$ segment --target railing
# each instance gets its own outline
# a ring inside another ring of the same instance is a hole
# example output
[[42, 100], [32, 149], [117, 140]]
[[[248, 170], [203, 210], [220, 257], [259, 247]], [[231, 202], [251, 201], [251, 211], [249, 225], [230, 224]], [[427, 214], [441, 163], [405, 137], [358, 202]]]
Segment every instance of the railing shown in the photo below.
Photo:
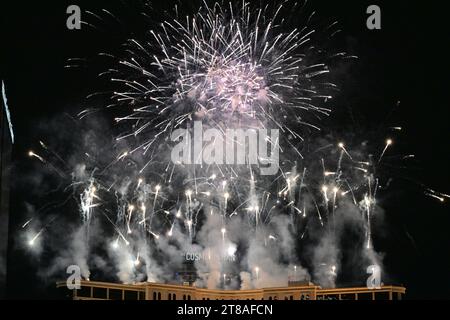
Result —
[[[73, 293], [72, 298], [76, 300], [186, 300], [213, 300], [217, 299], [246, 300], [258, 300], [262, 299], [267, 300], [400, 300], [407, 290], [403, 287], [395, 286], [384, 286], [379, 289], [369, 289], [365, 287], [322, 289], [317, 286], [291, 287], [283, 287], [248, 290], [212, 290], [186, 286], [151, 283], [129, 284], [120, 284], [89, 281], [81, 281], [81, 288], [77, 290], [72, 290]], [[59, 288], [67, 287], [66, 282], [59, 282], [55, 285]]]
[[[132, 285], [108, 283], [89, 281], [81, 281], [80, 285], [80, 289], [76, 290], [77, 289], [72, 290], [73, 294], [72, 298], [75, 300], [145, 300], [145, 286], [139, 285]], [[57, 282], [56, 287], [59, 288], [67, 287], [66, 282]]]
[[343, 288], [325, 289], [319, 289], [317, 293], [317, 299], [320, 300], [401, 300], [403, 295], [406, 293], [406, 289], [404, 287], [396, 286], [383, 286], [378, 289], [370, 289], [366, 287]]

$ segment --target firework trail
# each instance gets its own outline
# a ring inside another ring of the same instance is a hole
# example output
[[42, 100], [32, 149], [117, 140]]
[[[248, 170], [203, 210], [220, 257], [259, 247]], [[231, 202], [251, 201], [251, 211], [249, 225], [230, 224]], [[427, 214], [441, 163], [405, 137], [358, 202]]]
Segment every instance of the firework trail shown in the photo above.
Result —
[[2, 97], [3, 103], [5, 110], [6, 114], [6, 118], [8, 123], [11, 139], [11, 142], [14, 143], [14, 132], [11, 117], [11, 115], [8, 107], [7, 100], [6, 90], [4, 81], [2, 79]]

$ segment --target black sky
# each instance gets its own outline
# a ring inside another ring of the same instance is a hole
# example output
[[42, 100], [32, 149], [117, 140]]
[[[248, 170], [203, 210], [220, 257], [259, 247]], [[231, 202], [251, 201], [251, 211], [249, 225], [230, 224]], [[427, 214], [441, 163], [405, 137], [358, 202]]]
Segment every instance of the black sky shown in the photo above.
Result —
[[[448, 83], [449, 63], [448, 46], [449, 36], [444, 4], [434, 1], [413, 3], [409, 1], [336, 1], [310, 0], [309, 6], [321, 17], [338, 20], [343, 31], [341, 37], [345, 49], [360, 58], [340, 77], [341, 94], [338, 101], [339, 113], [349, 113], [352, 109], [379, 124], [399, 100], [400, 102], [391, 123], [404, 127], [400, 148], [416, 155], [418, 160], [410, 170], [412, 175], [426, 185], [443, 192], [450, 193], [449, 182], [450, 178], [448, 145], [449, 133], [449, 88]], [[28, 201], [26, 189], [37, 186], [26, 185], [26, 178], [29, 171], [27, 152], [41, 138], [39, 129], [57, 113], [66, 112], [74, 114], [78, 112], [83, 98], [96, 83], [91, 70], [84, 68], [75, 71], [64, 69], [68, 58], [91, 56], [117, 44], [120, 39], [125, 40], [125, 33], [120, 32], [107, 39], [98, 31], [69, 31], [66, 27], [66, 9], [69, 4], [78, 4], [82, 9], [97, 12], [104, 7], [120, 16], [123, 5], [116, 1], [65, 1], [2, 2], [0, 10], [0, 78], [5, 80], [16, 137], [13, 153], [13, 178], [10, 229], [11, 234], [10, 245], [8, 290], [10, 298], [45, 298], [53, 284], [44, 281], [36, 276], [37, 267], [18, 246], [15, 236], [25, 218], [23, 202]], [[416, 185], [398, 184], [398, 188], [382, 205], [386, 212], [385, 236], [378, 241], [379, 249], [386, 253], [384, 263], [395, 282], [405, 284], [408, 298], [450, 298], [450, 212], [448, 203], [443, 204], [425, 196]], [[382, 11], [382, 30], [371, 31], [366, 28], [366, 9], [369, 4], [378, 4]]]

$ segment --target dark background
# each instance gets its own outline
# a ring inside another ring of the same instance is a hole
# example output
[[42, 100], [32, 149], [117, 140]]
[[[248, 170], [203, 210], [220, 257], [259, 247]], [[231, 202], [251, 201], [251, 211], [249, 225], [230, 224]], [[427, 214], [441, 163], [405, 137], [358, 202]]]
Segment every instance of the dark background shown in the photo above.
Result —
[[[440, 191], [450, 193], [448, 184], [450, 175], [448, 145], [449, 131], [448, 120], [449, 94], [448, 79], [449, 65], [447, 48], [449, 36], [444, 3], [435, 1], [413, 3], [409, 1], [325, 1], [311, 0], [308, 5], [323, 18], [339, 20], [342, 30], [344, 47], [349, 52], [359, 57], [340, 79], [341, 92], [337, 101], [338, 114], [352, 109], [367, 116], [366, 125], [381, 123], [400, 100], [392, 125], [404, 127], [398, 147], [415, 155], [418, 160], [410, 170], [415, 180]], [[103, 7], [120, 16], [124, 7], [133, 8], [133, 2], [105, 1], [38, 1], [28, 2], [12, 1], [8, 4], [3, 1], [0, 8], [0, 64], [0, 78], [5, 80], [16, 138], [13, 151], [12, 194], [10, 220], [10, 251], [8, 263], [8, 298], [52, 298], [53, 280], [36, 277], [37, 262], [27, 258], [27, 253], [19, 248], [16, 235], [26, 217], [23, 204], [27, 200], [27, 188], [36, 188], [33, 184], [26, 185], [26, 177], [31, 169], [27, 152], [40, 138], [39, 128], [55, 114], [65, 112], [76, 114], [80, 109], [82, 99], [96, 85], [90, 69], [69, 70], [64, 68], [68, 58], [90, 56], [114, 46], [126, 39], [126, 26], [119, 31], [107, 31], [109, 38], [84, 26], [81, 31], [66, 29], [66, 9], [69, 4], [78, 4], [82, 9], [97, 12]], [[450, 299], [450, 215], [448, 203], [442, 203], [423, 195], [423, 189], [412, 183], [394, 185], [392, 195], [381, 204], [386, 211], [384, 237], [375, 242], [378, 251], [386, 252], [384, 263], [390, 279], [407, 287], [407, 298]], [[382, 12], [382, 30], [366, 29], [366, 7], [371, 4], [379, 4]], [[154, 3], [155, 10], [166, 6]]]

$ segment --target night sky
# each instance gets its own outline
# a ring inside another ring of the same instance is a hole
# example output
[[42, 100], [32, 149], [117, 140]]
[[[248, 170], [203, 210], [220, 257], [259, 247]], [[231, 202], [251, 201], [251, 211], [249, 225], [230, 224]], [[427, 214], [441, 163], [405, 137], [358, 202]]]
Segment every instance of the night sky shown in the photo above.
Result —
[[[352, 126], [401, 126], [403, 130], [395, 146], [399, 150], [416, 155], [416, 161], [407, 169], [402, 172], [402, 176], [411, 176], [416, 181], [444, 193], [450, 193], [448, 184], [450, 176], [448, 146], [449, 132], [448, 117], [449, 99], [448, 85], [449, 59], [447, 45], [449, 37], [448, 22], [443, 4], [437, 2], [385, 1], [334, 1], [310, 0], [309, 7], [326, 20], [338, 20], [342, 30], [341, 45], [346, 51], [360, 57], [338, 75], [340, 91], [335, 104], [336, 114], [326, 121], [332, 122], [335, 117], [355, 116]], [[17, 235], [26, 218], [25, 202], [32, 201], [34, 192], [29, 188], [40, 188], [27, 178], [37, 166], [31, 166], [27, 152], [38, 144], [39, 139], [47, 139], [46, 124], [62, 114], [76, 115], [85, 103], [84, 97], [98, 87], [93, 71], [87, 66], [74, 70], [64, 68], [69, 57], [92, 57], [98, 52], [114, 48], [126, 39], [128, 26], [122, 26], [122, 31], [106, 30], [94, 31], [86, 27], [79, 31], [66, 29], [66, 9], [69, 4], [78, 4], [82, 10], [98, 12], [102, 7], [125, 17], [132, 12], [133, 1], [129, 1], [129, 11], [123, 11], [123, 1], [65, 1], [35, 1], [28, 5], [18, 1], [2, 2], [0, 10], [0, 78], [5, 81], [16, 139], [13, 151], [13, 162], [8, 269], [8, 298], [49, 298], [53, 296], [54, 279], [43, 279], [37, 276], [38, 262], [30, 258], [19, 242]], [[416, 299], [450, 298], [450, 212], [448, 203], [442, 203], [423, 194], [423, 189], [414, 182], [406, 183], [394, 176], [390, 196], [384, 197], [382, 205], [386, 212], [382, 235], [375, 238], [375, 248], [385, 254], [384, 263], [390, 282], [407, 286], [407, 298]], [[382, 30], [368, 30], [366, 26], [366, 7], [371, 4], [379, 4], [382, 12]], [[154, 4], [155, 10], [168, 7], [169, 1], [164, 1], [165, 5]], [[135, 31], [138, 24], [131, 27]]]

